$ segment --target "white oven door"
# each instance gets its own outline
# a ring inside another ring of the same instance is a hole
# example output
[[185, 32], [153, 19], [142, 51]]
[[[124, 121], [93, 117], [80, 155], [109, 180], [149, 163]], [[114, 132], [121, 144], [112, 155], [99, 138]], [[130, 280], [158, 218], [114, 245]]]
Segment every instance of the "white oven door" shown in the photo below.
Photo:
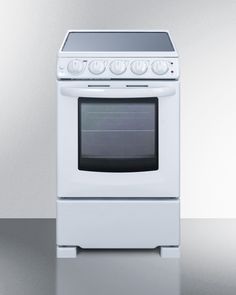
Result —
[[135, 87], [134, 82], [132, 87], [126, 87], [125, 83], [114, 81], [109, 83], [109, 88], [97, 83], [91, 87], [87, 82], [69, 81], [59, 81], [58, 86], [58, 196], [65, 198], [162, 198], [179, 197], [179, 86], [178, 81], [159, 81], [145, 83], [145, 87]]

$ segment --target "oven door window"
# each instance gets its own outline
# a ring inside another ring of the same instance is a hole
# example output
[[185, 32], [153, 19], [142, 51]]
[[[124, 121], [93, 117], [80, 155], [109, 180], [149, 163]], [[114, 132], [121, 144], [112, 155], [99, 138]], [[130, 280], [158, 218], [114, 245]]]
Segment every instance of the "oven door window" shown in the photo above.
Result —
[[154, 97], [152, 98], [102, 98], [79, 98], [78, 101], [78, 161], [78, 166], [79, 170], [107, 172], [130, 172], [158, 170], [158, 98]]

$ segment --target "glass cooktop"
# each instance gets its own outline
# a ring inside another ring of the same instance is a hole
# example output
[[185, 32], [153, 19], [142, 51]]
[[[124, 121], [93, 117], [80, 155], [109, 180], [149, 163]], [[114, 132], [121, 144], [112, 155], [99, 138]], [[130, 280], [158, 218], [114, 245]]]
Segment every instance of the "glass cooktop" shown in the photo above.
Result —
[[111, 32], [71, 32], [69, 33], [62, 49], [62, 51], [67, 52], [76, 52], [74, 51], [84, 52], [88, 51], [90, 52], [97, 51], [95, 52], [103, 51], [107, 52], [110, 51], [114, 52], [115, 51], [162, 51], [164, 52], [169, 51], [174, 51], [173, 45], [167, 32]]

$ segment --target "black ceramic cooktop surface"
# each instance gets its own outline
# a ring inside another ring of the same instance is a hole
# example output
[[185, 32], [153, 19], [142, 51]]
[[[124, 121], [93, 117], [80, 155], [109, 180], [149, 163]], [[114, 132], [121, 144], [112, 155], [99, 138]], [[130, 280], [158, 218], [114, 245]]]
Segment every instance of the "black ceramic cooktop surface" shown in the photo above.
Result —
[[162, 52], [170, 51], [174, 51], [173, 45], [167, 32], [70, 32], [68, 35], [63, 47], [61, 51], [68, 52], [77, 51], [82, 52], [87, 51], [91, 52], [96, 51], [113, 51], [111, 52], [118, 51], [147, 51], [164, 51]]

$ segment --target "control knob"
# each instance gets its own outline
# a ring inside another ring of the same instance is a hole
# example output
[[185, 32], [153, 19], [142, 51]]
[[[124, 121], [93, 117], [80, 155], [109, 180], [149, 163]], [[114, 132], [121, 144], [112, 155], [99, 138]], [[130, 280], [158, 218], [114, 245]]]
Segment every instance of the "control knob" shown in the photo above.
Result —
[[169, 69], [168, 63], [166, 61], [162, 60], [156, 60], [158, 61], [154, 61], [152, 65], [152, 69], [155, 74], [159, 75], [163, 75], [167, 73]]
[[147, 71], [148, 67], [148, 63], [145, 61], [141, 60], [137, 60], [133, 62], [132, 62], [131, 66], [131, 70], [134, 74], [141, 75], [145, 73]]
[[74, 74], [72, 75], [76, 75], [82, 73], [84, 69], [84, 65], [83, 61], [76, 59], [75, 59], [70, 62], [69, 63], [67, 68], [69, 73]]
[[105, 65], [104, 61], [100, 60], [93, 60], [95, 61], [91, 61], [89, 65], [89, 71], [93, 74], [98, 75], [104, 72], [105, 70]]
[[125, 61], [119, 60], [115, 60], [111, 62], [110, 66], [110, 70], [113, 74], [118, 75], [123, 74], [126, 70], [126, 65]]

